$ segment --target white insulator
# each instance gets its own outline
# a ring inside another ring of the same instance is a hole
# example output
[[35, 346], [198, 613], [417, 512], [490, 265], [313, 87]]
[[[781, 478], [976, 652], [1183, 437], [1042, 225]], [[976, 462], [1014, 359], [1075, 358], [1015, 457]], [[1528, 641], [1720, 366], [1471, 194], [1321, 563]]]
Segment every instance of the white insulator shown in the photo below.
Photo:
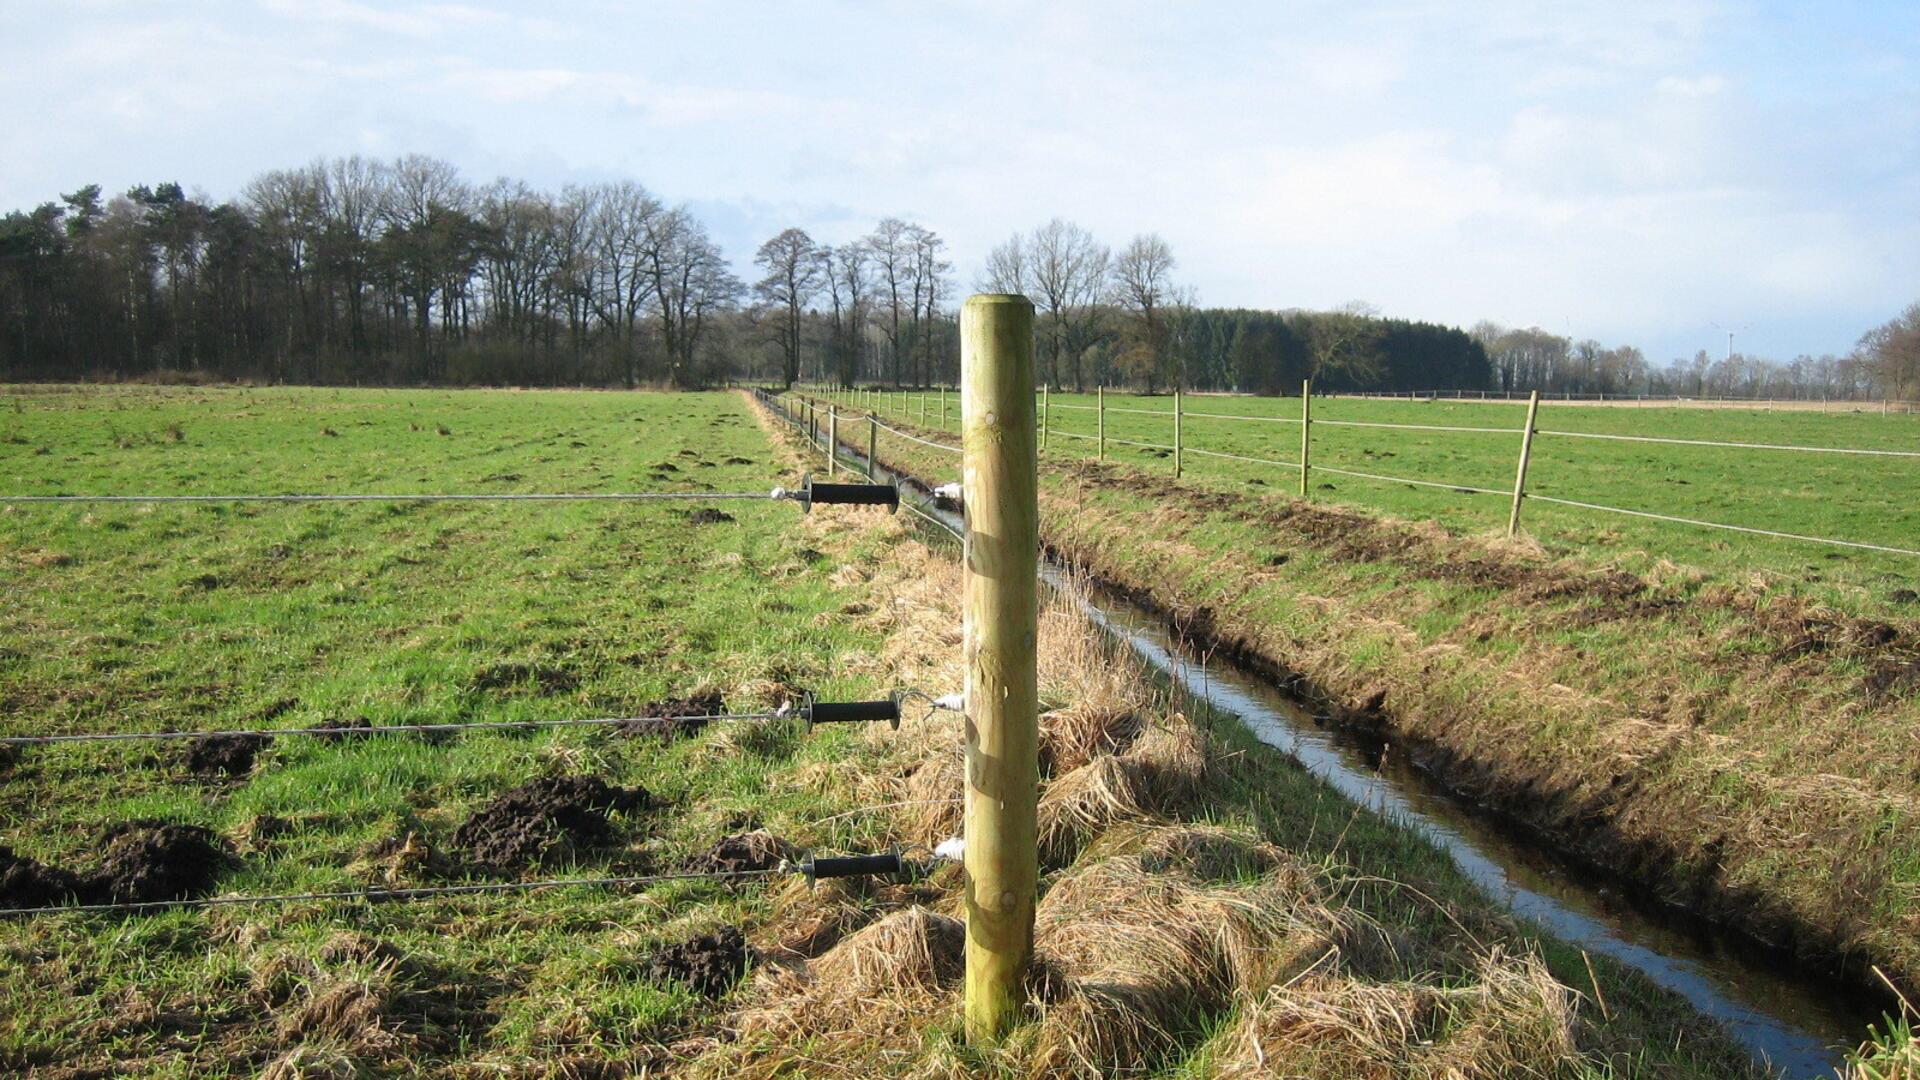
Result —
[[934, 699], [933, 706], [937, 709], [945, 711], [960, 712], [965, 712], [965, 697], [963, 693], [956, 693]]
[[934, 495], [939, 498], [957, 502], [962, 501], [962, 486], [958, 481], [941, 485], [934, 489]]
[[965, 842], [962, 837], [954, 837], [941, 842], [934, 848], [934, 854], [937, 859], [955, 862], [963, 861]]

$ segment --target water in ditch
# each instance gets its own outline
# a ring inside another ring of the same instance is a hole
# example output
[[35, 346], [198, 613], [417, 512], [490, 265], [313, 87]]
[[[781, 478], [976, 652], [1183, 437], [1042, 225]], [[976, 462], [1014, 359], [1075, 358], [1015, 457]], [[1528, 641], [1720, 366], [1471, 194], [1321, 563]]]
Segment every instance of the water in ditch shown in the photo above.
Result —
[[[1793, 1080], [1833, 1076], [1846, 1048], [1856, 1045], [1880, 1016], [1879, 1005], [1828, 980], [1801, 974], [1754, 944], [1652, 903], [1636, 903], [1635, 889], [1605, 881], [1506, 828], [1489, 815], [1455, 797], [1424, 773], [1391, 754], [1382, 756], [1358, 739], [1319, 725], [1304, 707], [1264, 678], [1217, 658], [1195, 655], [1180, 644], [1157, 616], [1121, 597], [1065, 587], [1092, 620], [1124, 643], [1182, 690], [1221, 713], [1238, 717], [1262, 741], [1286, 753], [1350, 800], [1414, 829], [1450, 856], [1463, 873], [1503, 907], [1579, 948], [1623, 962], [1716, 1020], [1750, 1053]], [[959, 516], [927, 505], [919, 509], [956, 532], [962, 528]], [[1067, 570], [1047, 565], [1042, 574], [1054, 586], [1069, 585]], [[842, 446], [843, 459], [866, 471], [865, 456]], [[878, 482], [915, 481], [880, 468]]]

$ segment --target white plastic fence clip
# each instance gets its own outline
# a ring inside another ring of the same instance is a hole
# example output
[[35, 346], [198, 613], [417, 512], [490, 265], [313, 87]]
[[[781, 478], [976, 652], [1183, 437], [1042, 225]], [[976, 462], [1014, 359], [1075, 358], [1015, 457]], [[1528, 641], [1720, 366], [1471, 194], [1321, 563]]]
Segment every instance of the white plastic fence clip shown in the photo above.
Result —
[[934, 849], [934, 855], [936, 859], [954, 862], [963, 861], [965, 842], [960, 836], [941, 841]]
[[963, 693], [956, 693], [933, 699], [932, 704], [935, 709], [954, 712], [965, 712], [965, 698]]
[[956, 510], [963, 507], [963, 487], [958, 481], [941, 485], [933, 489], [933, 496], [934, 504], [937, 508], [945, 510]]

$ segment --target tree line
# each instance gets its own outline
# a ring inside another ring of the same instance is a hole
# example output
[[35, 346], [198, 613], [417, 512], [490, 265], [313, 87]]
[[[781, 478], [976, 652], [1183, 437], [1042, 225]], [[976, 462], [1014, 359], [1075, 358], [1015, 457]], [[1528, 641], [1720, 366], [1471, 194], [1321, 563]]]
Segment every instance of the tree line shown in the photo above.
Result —
[[[340, 384], [705, 385], [729, 377], [782, 375], [763, 363], [783, 294], [811, 299], [811, 282], [828, 283], [838, 346], [853, 356], [883, 356], [894, 378], [927, 378], [953, 351], [951, 269], [938, 236], [913, 223], [888, 218], [868, 238], [819, 256], [808, 243], [798, 265], [782, 267], [783, 233], [759, 253], [769, 278], [748, 289], [697, 216], [629, 181], [539, 191], [510, 178], [474, 185], [444, 161], [412, 154], [389, 162], [352, 156], [259, 175], [229, 202], [192, 197], [176, 182], [139, 186], [107, 199], [96, 184], [0, 219], [0, 376], [17, 379], [182, 377]], [[800, 341], [788, 309], [786, 376], [792, 377]]]
[[1856, 400], [1883, 396], [1904, 399], [1920, 394], [1920, 304], [1915, 304], [1887, 323], [1866, 332], [1849, 354], [1801, 355], [1788, 362], [1729, 351], [1717, 358], [1700, 349], [1691, 358], [1674, 358], [1663, 366], [1653, 366], [1636, 346], [1605, 346], [1591, 339], [1578, 340], [1535, 328], [1516, 329], [1482, 321], [1469, 334], [1485, 348], [1493, 369], [1492, 390], [1594, 395], [1756, 398], [1796, 400]]
[[[0, 377], [15, 379], [183, 378], [336, 384], [700, 386], [731, 378], [915, 385], [954, 382], [958, 373], [957, 291], [944, 239], [922, 224], [887, 217], [867, 235], [834, 245], [789, 227], [762, 244], [752, 259], [758, 279], [744, 283], [698, 217], [628, 180], [542, 192], [511, 178], [476, 185], [441, 160], [414, 154], [385, 162], [350, 156], [262, 174], [224, 203], [189, 195], [177, 182], [139, 186], [109, 198], [94, 184], [0, 219]], [[1680, 359], [1656, 370], [1637, 349], [1482, 322], [1470, 330], [1390, 318], [1359, 302], [1331, 311], [1200, 308], [1164, 238], [1145, 232], [1114, 249], [1077, 224], [1057, 218], [993, 247], [975, 284], [982, 291], [1025, 293], [1035, 301], [1039, 374], [1051, 386], [1081, 390], [1097, 385], [1290, 394], [1304, 378], [1329, 391], [1463, 389], [1800, 397], [1920, 393], [1920, 304], [1865, 336], [1852, 354], [1778, 362], [1746, 357]]]

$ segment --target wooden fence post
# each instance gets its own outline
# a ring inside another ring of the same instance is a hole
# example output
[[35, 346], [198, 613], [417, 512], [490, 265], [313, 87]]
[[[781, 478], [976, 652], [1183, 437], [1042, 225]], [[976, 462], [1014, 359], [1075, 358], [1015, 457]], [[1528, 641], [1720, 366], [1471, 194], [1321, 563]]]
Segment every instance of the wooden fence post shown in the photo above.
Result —
[[1531, 441], [1535, 428], [1540, 397], [1537, 389], [1531, 393], [1524, 428], [1507, 532], [1509, 540], [1516, 536], [1519, 523], [1530, 456]]
[[1174, 454], [1173, 476], [1177, 479], [1182, 476], [1183, 453], [1182, 421], [1183, 419], [1182, 392], [1180, 387], [1176, 386], [1174, 397], [1174, 431], [1173, 436]]
[[948, 412], [947, 405], [947, 397], [944, 385], [939, 388], [939, 406], [940, 410], [939, 417], [941, 430], [944, 431], [947, 421]]
[[1105, 434], [1104, 385], [1097, 386], [1097, 460], [1104, 462], [1106, 441]]
[[1044, 452], [1047, 447], [1050, 428], [1050, 392], [1048, 386], [1042, 385], [1042, 399], [1040, 433], [1040, 448]]
[[1031, 302], [1018, 295], [976, 295], [967, 300], [961, 313], [963, 457], [966, 746], [964, 836], [966, 934], [964, 1028], [967, 1041], [982, 1045], [1002, 1038], [1020, 1018], [1031, 950], [1037, 881], [1038, 711], [1036, 651], [1038, 606], [1038, 518]]
[[1311, 420], [1310, 403], [1310, 380], [1302, 380], [1302, 423], [1301, 456], [1299, 483], [1299, 494], [1302, 499], [1309, 498], [1310, 442], [1309, 436]]
[[868, 475], [869, 480], [875, 479], [877, 466], [877, 440], [878, 422], [876, 414], [868, 413], [869, 427], [867, 445]]
[[830, 478], [837, 474], [837, 406], [829, 403], [828, 410], [827, 447], [827, 471]]

